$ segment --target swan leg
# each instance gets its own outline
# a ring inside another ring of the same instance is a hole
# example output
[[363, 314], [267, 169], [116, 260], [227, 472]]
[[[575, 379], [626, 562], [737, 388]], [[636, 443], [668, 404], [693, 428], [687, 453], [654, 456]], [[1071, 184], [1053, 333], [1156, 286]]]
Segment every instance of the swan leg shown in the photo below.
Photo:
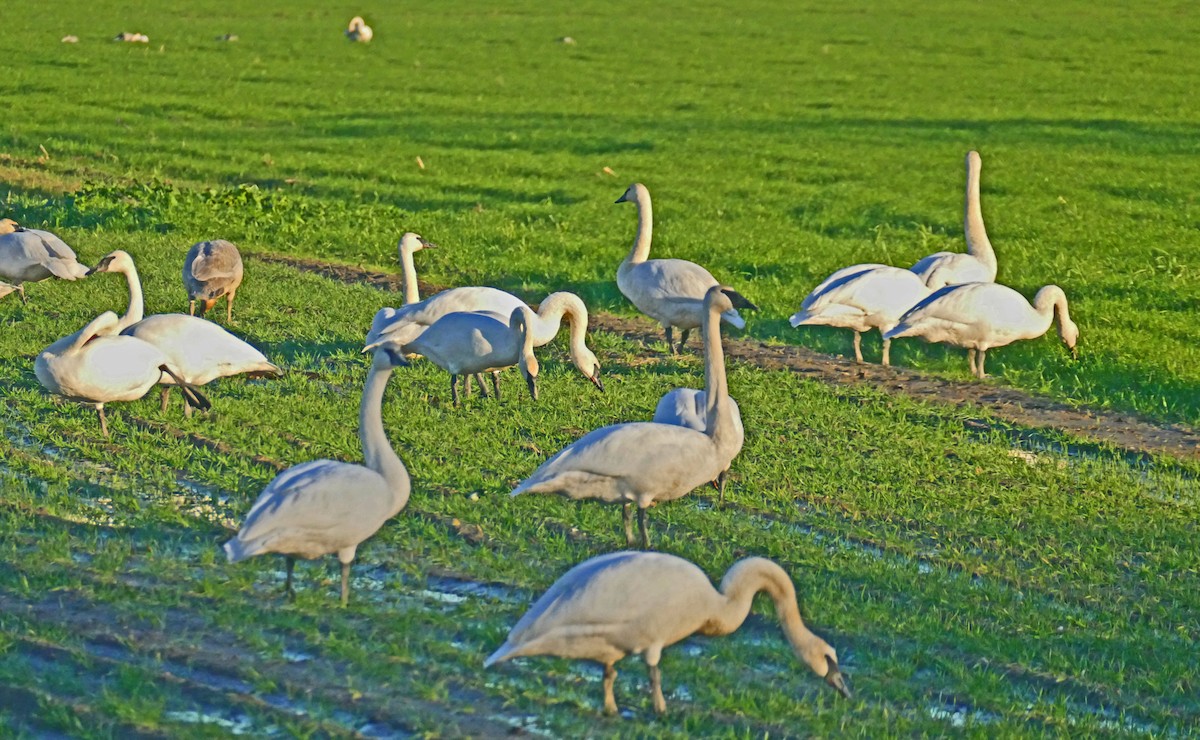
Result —
[[452, 394], [452, 404], [457, 408], [460, 404], [457, 381], [457, 376], [451, 373], [450, 377]]
[[162, 388], [161, 394], [160, 411], [164, 412], [168, 409], [170, 389], [167, 385]]
[[716, 482], [716, 487], [718, 491], [718, 500], [719, 506], [724, 506], [724, 495], [727, 476], [727, 470], [720, 472]]
[[861, 350], [861, 333], [858, 331], [854, 331], [854, 350], [856, 363], [863, 364], [864, 362]]
[[642, 548], [647, 550], [650, 549], [650, 542], [646, 522], [646, 509], [639, 506], [638, 511], [638, 520], [642, 543]]
[[16, 288], [22, 304], [27, 304], [28, 300], [25, 292], [23, 284], [17, 284]]
[[623, 505], [623, 520], [627, 547], [632, 547], [634, 542], [633, 531], [632, 506], [631, 502], [626, 501]]
[[285, 592], [285, 596], [288, 601], [294, 601], [296, 595], [293, 585], [293, 577], [295, 565], [295, 558], [290, 555], [286, 557], [286, 569]]
[[103, 404], [96, 404], [102, 434], [107, 438], [110, 436], [107, 427]]
[[891, 340], [885, 338], [883, 341], [882, 366], [890, 366], [890, 348]]
[[666, 713], [666, 705], [661, 686], [661, 671], [657, 663], [650, 665], [648, 663], [648, 670], [651, 686], [651, 690], [653, 706], [657, 714], [662, 715]]
[[670, 354], [675, 355], [677, 351], [673, 341], [673, 329], [670, 325], [664, 327], [665, 338], [669, 349]]
[[681, 337], [678, 345], [678, 349], [681, 354], [684, 351], [686, 343], [689, 337], [690, 333], [690, 329], [684, 329], [681, 333]]
[[469, 401], [471, 397], [471, 379], [469, 375], [463, 375], [462, 377], [463, 395], [464, 401]]
[[189, 302], [189, 315], [195, 316], [195, 309], [196, 301], [192, 298]]
[[968, 361], [971, 374], [977, 377], [978, 373], [976, 367], [976, 350], [973, 348], [968, 348]]
[[496, 400], [500, 401], [500, 375], [499, 371], [492, 371], [491, 376], [493, 389]]
[[607, 715], [615, 715], [619, 712], [615, 701], [614, 690], [614, 686], [617, 673], [613, 664], [604, 664], [604, 710]]
[[980, 349], [978, 355], [977, 364], [978, 374], [978, 378], [983, 379], [987, 377], [984, 367], [986, 353], [986, 349]]
[[183, 394], [184, 406], [184, 415], [186, 419], [191, 419], [192, 413], [193, 408], [189, 402], [186, 393], [185, 394], [181, 388], [181, 394]]
[[227, 324], [232, 324], [232, 306], [235, 296], [236, 291], [232, 291], [226, 294], [227, 302]]
[[350, 562], [341, 562], [341, 605], [345, 608], [348, 604], [350, 589], [349, 582], [350, 566]]
[[480, 393], [483, 398], [488, 398], [488, 392], [484, 381], [481, 374], [475, 373], [473, 376]]

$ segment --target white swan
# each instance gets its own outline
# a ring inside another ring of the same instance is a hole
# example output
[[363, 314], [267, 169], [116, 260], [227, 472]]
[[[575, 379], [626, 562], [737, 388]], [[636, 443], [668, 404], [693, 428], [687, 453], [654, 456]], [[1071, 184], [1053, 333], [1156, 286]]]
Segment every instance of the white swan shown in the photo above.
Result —
[[602, 555], [580, 563], [557, 580], [513, 627], [504, 644], [486, 659], [484, 667], [522, 656], [547, 655], [596, 661], [604, 666], [604, 709], [610, 715], [618, 712], [613, 689], [616, 677], [615, 663], [630, 654], [642, 653], [648, 669], [654, 711], [662, 715], [666, 710], [659, 665], [663, 649], [694, 634], [713, 636], [729, 635], [742, 625], [759, 590], [771, 596], [785, 635], [797, 656], [815, 673], [848, 699], [851, 695], [839, 666], [835, 649], [807, 628], [800, 615], [794, 584], [786, 572], [773, 561], [757, 557], [740, 560], [726, 572], [718, 592], [704, 572], [690, 561], [668, 554], [624, 551]]
[[[667, 344], [672, 354], [677, 351], [673, 341], [673, 327], [682, 329], [679, 350], [683, 348], [691, 330], [701, 326], [705, 315], [703, 303], [706, 292], [718, 282], [706, 269], [692, 262], [679, 259], [648, 259], [651, 245], [653, 223], [651, 199], [647, 188], [640, 183], [633, 183], [615, 203], [634, 201], [637, 207], [639, 223], [637, 235], [629, 253], [618, 268], [617, 281], [619, 291], [643, 313], [659, 322], [663, 327]], [[721, 319], [739, 329], [746, 325], [735, 308], [722, 314]], [[739, 295], [740, 307], [753, 310], [757, 307]]]
[[379, 310], [374, 317], [364, 343], [364, 351], [369, 351], [387, 342], [396, 347], [402, 347], [410, 343], [437, 320], [450, 313], [467, 312], [492, 312], [508, 317], [513, 310], [526, 305], [522, 300], [507, 292], [492, 287], [470, 286], [445, 290], [425, 300], [406, 304], [399, 308], [386, 307]]
[[[658, 402], [652, 419], [654, 423], [669, 424], [688, 428], [704, 433], [707, 423], [706, 417], [707, 399], [705, 391], [691, 388], [676, 388], [663, 395]], [[712, 485], [717, 488], [719, 496], [718, 503], [723, 504], [725, 486], [732, 460], [739, 454], [744, 443], [744, 429], [738, 404], [731, 396], [728, 400], [733, 421], [732, 434], [733, 442], [727, 451], [731, 456]]]
[[[913, 272], [895, 267], [879, 266], [845, 276], [839, 280], [828, 280], [816, 289], [802, 304], [802, 309], [790, 318], [791, 326], [812, 325], [825, 325], [851, 329], [854, 333], [854, 347], [856, 362], [862, 364], [861, 333], [875, 329], [883, 333], [894, 327], [904, 313], [930, 294], [930, 288]], [[882, 365], [890, 365], [890, 339], [883, 341]]]
[[102, 434], [109, 437], [104, 410], [105, 403], [140, 399], [167, 374], [178, 383], [191, 404], [202, 409], [208, 409], [208, 400], [174, 373], [168, 359], [158, 348], [137, 338], [119, 335], [119, 318], [110, 310], [95, 318], [80, 331], [58, 340], [39, 353], [34, 364], [35, 373], [40, 383], [50, 392], [70, 400], [93, 404], [97, 410]]
[[985, 228], [980, 205], [980, 182], [981, 158], [977, 152], [971, 150], [966, 156], [967, 177], [964, 212], [964, 231], [967, 253], [941, 252], [927, 256], [909, 268], [922, 278], [932, 290], [945, 285], [975, 282], [994, 282], [997, 274], [997, 260]]
[[984, 369], [985, 356], [988, 349], [1004, 346], [1015, 341], [1040, 337], [1051, 327], [1057, 309], [1060, 338], [1075, 356], [1079, 332], [1077, 325], [1070, 318], [1065, 293], [1057, 285], [1047, 285], [1040, 289], [1031, 304], [1017, 291], [998, 283], [973, 283], [944, 287], [914, 307], [903, 316], [897, 326], [883, 335], [886, 340], [912, 336], [920, 337], [928, 342], [938, 342], [966, 348], [971, 372], [979, 378], [986, 377]]
[[227, 304], [227, 323], [232, 323], [232, 306], [237, 291], [243, 280], [243, 264], [237, 246], [225, 240], [218, 239], [194, 244], [186, 254], [182, 273], [183, 281], [189, 300], [189, 315], [194, 315], [197, 301], [201, 303], [200, 312], [201, 317], [211, 309], [221, 297], [225, 297]]
[[0, 296], [17, 291], [23, 303], [27, 301], [23, 283], [36, 282], [52, 277], [73, 281], [87, 276], [87, 268], [78, 262], [75, 252], [57, 236], [47, 231], [23, 228], [15, 221], [6, 218], [0, 220], [0, 279], [4, 288]]
[[704, 433], [682, 426], [645, 422], [617, 424], [594, 430], [547, 460], [512, 492], [513, 496], [529, 493], [561, 493], [573, 499], [594, 499], [623, 505], [626, 542], [632, 544], [631, 504], [636, 504], [643, 547], [650, 547], [645, 520], [646, 508], [655, 503], [676, 499], [707, 482], [716, 480], [729, 462], [738, 439], [727, 391], [724, 359], [720, 336], [720, 318], [744, 300], [734, 290], [718, 285], [707, 290], [703, 323], [706, 379], [706, 424]]
[[[214, 323], [198, 317], [180, 314], [159, 314], [144, 318], [144, 300], [139, 277], [132, 256], [118, 249], [102, 258], [90, 272], [122, 273], [126, 278], [130, 294], [129, 307], [119, 323], [119, 332], [151, 343], [163, 352], [178, 375], [189, 385], [202, 386], [219, 378], [242, 374], [254, 376], [282, 375], [282, 371], [255, 348]], [[164, 388], [162, 402], [165, 410], [169, 388]], [[184, 404], [185, 415], [191, 415], [191, 404]]]
[[350, 22], [347, 29], [344, 33], [351, 41], [367, 43], [373, 39], [373, 31], [371, 27], [365, 24], [364, 18], [355, 16]]
[[287, 557], [286, 593], [292, 597], [292, 578], [295, 557], [311, 559], [335, 552], [341, 564], [341, 602], [344, 607], [349, 600], [349, 570], [358, 546], [406, 506], [412, 485], [406, 468], [389, 443], [381, 419], [381, 405], [385, 386], [394, 366], [405, 364], [403, 357], [387, 348], [375, 352], [361, 398], [359, 436], [363, 449], [364, 465], [328, 460], [317, 460], [292, 467], [276, 476], [257, 498], [237, 536], [222, 545], [230, 563], [265, 553], [280, 553]]
[[401, 263], [404, 294], [404, 306], [420, 302], [419, 289], [413, 256], [418, 251], [430, 248], [437, 248], [437, 245], [412, 232], [405, 232], [397, 244], [398, 254], [398, 261]]

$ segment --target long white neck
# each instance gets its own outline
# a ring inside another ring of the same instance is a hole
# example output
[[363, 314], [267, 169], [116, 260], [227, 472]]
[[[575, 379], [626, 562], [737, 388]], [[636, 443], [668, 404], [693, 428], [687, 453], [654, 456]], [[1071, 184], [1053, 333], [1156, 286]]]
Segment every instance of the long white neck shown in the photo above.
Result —
[[411, 482], [407, 469], [388, 441], [383, 425], [381, 409], [384, 390], [393, 369], [373, 367], [367, 377], [361, 401], [359, 434], [366, 467], [380, 474], [388, 484], [393, 496], [392, 514], [398, 513], [406, 504], [410, 496]]
[[706, 425], [705, 433], [711, 437], [718, 448], [724, 451], [729, 445], [734, 444], [735, 427], [728, 396], [727, 379], [720, 329], [721, 318], [715, 307], [709, 306], [704, 315], [702, 330], [704, 335], [705, 355]]
[[994, 279], [997, 268], [997, 262], [994, 251], [985, 229], [980, 203], [980, 182], [981, 160], [978, 154], [972, 151], [967, 156], [967, 180], [964, 213], [964, 230], [967, 252], [987, 264]]
[[749, 612], [755, 595], [761, 591], [766, 591], [773, 601], [784, 632], [797, 654], [805, 654], [814, 643], [824, 644], [823, 640], [808, 629], [800, 616], [794, 586], [788, 574], [775, 562], [762, 558], [746, 558], [736, 563], [725, 575], [720, 586], [721, 598], [716, 612], [705, 625], [704, 634], [713, 635], [730, 634], [741, 626]]
[[1034, 298], [1033, 306], [1038, 315], [1038, 324], [1030, 329], [1037, 331], [1030, 336], [1032, 337], [1040, 336], [1048, 330], [1053, 322], [1055, 309], [1057, 309], [1060, 327], [1071, 323], [1066, 296], [1063, 290], [1055, 285], [1047, 285], [1040, 289]]
[[142, 320], [144, 316], [144, 300], [139, 275], [131, 260], [128, 265], [119, 270], [126, 276], [129, 292], [129, 303], [126, 313], [122, 316], [118, 325], [118, 332]]
[[404, 305], [414, 304], [420, 301], [419, 291], [413, 255], [413, 250], [401, 245], [399, 249], [399, 258], [401, 263], [404, 292]]
[[637, 190], [636, 205], [638, 213], [638, 229], [636, 237], [630, 252], [624, 261], [623, 265], [635, 265], [645, 262], [648, 258], [650, 252], [653, 226], [653, 220], [651, 200], [648, 190], [640, 186]]
[[561, 329], [562, 317], [566, 314], [570, 319], [570, 346], [573, 355], [581, 347], [585, 346], [585, 339], [588, 321], [588, 314], [585, 304], [576, 294], [564, 291], [552, 294], [542, 301], [530, 327], [535, 346], [541, 346], [553, 340]]

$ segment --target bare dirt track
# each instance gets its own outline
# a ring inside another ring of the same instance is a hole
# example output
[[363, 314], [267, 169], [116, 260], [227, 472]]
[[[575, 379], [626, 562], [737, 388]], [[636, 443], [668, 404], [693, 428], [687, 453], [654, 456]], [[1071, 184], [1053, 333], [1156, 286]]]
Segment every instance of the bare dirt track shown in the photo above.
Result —
[[[1076, 407], [989, 382], [963, 382], [920, 373], [906, 368], [857, 363], [797, 346], [772, 345], [754, 339], [725, 339], [726, 352], [730, 358], [767, 369], [788, 369], [807, 378], [835, 385], [869, 384], [891, 393], [957, 406], [972, 405], [987, 409], [994, 416], [1016, 426], [1065, 432], [1099, 444], [1107, 444], [1136, 455], [1165, 454], [1186, 460], [1200, 460], [1200, 431], [1181, 425], [1162, 424], [1135, 414]], [[350, 284], [361, 284], [398, 292], [403, 290], [401, 276], [292, 256], [259, 253], [255, 258]], [[622, 317], [601, 313], [591, 314], [593, 328], [642, 342], [661, 341], [661, 330], [648, 319]], [[436, 292], [440, 287], [421, 283], [422, 294]]]

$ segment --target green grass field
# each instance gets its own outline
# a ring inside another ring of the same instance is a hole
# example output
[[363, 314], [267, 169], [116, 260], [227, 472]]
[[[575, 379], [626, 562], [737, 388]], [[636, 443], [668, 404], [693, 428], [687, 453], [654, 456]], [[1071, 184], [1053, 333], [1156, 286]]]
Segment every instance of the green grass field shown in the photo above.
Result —
[[[320, 457], [361, 461], [355, 419], [367, 362], [358, 350], [373, 313], [400, 295], [322, 278], [254, 255], [284, 254], [395, 271], [395, 240], [413, 229], [443, 246], [417, 256], [420, 277], [436, 285], [493, 284], [537, 301], [554, 289], [577, 291], [594, 311], [634, 315], [613, 281], [636, 228], [633, 206], [611, 203], [636, 179], [655, 195], [655, 255], [696, 259], [759, 304], [745, 335], [846, 355], [847, 332], [789, 329], [786, 320], [812, 286], [837, 267], [872, 260], [906, 266], [933, 250], [960, 250], [964, 153], [983, 154], [982, 203], [1003, 281], [1029, 295], [1048, 282], [1064, 287], [1083, 337], [1077, 362], [1051, 336], [992, 352], [988, 383], [1170, 424], [1200, 425], [1200, 261], [1197, 257], [1197, 16], [1187, 4], [1017, 6], [943, 3], [563, 4], [340, 6], [303, 2], [163, 4], [138, 10], [104, 0], [6, 7], [0, 136], [0, 215], [56, 230], [90, 264], [117, 247], [137, 258], [151, 313], [186, 307], [178, 269], [191, 242], [220, 236], [238, 242], [248, 262], [234, 329], [290, 371], [281, 381], [222, 380], [209, 389], [215, 412], [185, 422], [177, 404], [162, 414], [156, 397], [110, 407], [111, 440], [101, 437], [92, 411], [48, 397], [31, 371], [41, 348], [127, 300], [118, 276], [28, 285], [29, 303], [0, 302], [0, 724], [17, 736], [493, 736], [515, 728], [554, 736], [1029, 735], [1189, 735], [1200, 731], [1198, 459], [1140, 455], [1046, 430], [1017, 429], [985, 409], [916, 400], [869, 385], [837, 387], [737, 362], [729, 376], [748, 428], [724, 509], [707, 488], [650, 511], [656, 548], [692, 559], [716, 579], [743, 555], [771, 556], [794, 575], [806, 621], [838, 650], [856, 698], [841, 701], [791, 655], [763, 598], [745, 629], [726, 639], [692, 639], [667, 651], [662, 670], [671, 714], [655, 719], [637, 659], [618, 665], [621, 720], [600, 717], [600, 671], [585, 664], [543, 658], [479, 668], [530, 602], [571, 565], [621, 545], [618, 509], [506, 493], [551, 453], [601, 424], [648, 418], [663, 391], [703, 383], [700, 358], [598, 332], [589, 340], [604, 365], [604, 395], [577, 376], [559, 340], [544, 353], [542, 399], [531, 405], [512, 372], [505, 400], [451, 408], [445, 376], [427, 361], [396, 371], [384, 405], [385, 427], [415, 480], [410, 506], [360, 549], [351, 608], [339, 610], [333, 561], [301, 564], [297, 602], [284, 602], [280, 559], [227, 565], [218, 547], [278, 469]], [[963, 353], [902, 340], [892, 362], [969, 383]], [[350, 45], [339, 32], [359, 12], [377, 32], [371, 45]], [[150, 45], [111, 43], [117, 31], [146, 32]]]

